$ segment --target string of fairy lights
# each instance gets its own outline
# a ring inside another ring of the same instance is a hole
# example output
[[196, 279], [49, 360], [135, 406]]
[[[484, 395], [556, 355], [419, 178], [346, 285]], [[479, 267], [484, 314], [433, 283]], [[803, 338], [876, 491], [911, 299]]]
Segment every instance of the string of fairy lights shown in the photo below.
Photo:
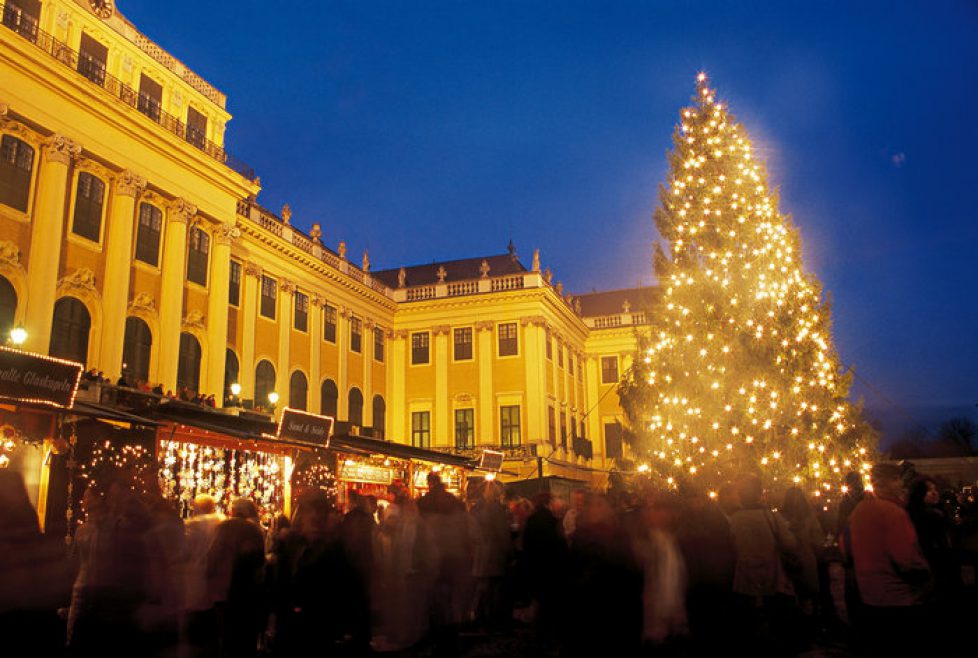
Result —
[[281, 509], [284, 499], [284, 484], [287, 470], [284, 456], [266, 452], [208, 446], [170, 440], [166, 440], [159, 443], [159, 477], [161, 492], [165, 497], [180, 501], [183, 510], [188, 509], [196, 495], [204, 493], [214, 496], [222, 507], [228, 507], [233, 498], [242, 497], [252, 498], [262, 509]]
[[670, 246], [667, 252], [657, 248], [655, 270], [664, 290], [650, 316], [653, 330], [621, 388], [622, 401], [634, 425], [643, 429], [648, 468], [675, 485], [680, 479], [699, 478], [714, 487], [746, 470], [758, 471], [771, 484], [802, 484], [818, 497], [838, 490], [845, 471], [868, 472], [876, 438], [847, 399], [850, 375], [843, 372], [832, 344], [829, 309], [816, 278], [802, 270], [800, 237], [788, 217], [779, 213], [776, 194], [768, 188], [766, 170], [755, 156], [749, 138], [700, 73], [695, 104], [682, 110], [670, 158], [671, 172], [654, 219], [661, 236]]

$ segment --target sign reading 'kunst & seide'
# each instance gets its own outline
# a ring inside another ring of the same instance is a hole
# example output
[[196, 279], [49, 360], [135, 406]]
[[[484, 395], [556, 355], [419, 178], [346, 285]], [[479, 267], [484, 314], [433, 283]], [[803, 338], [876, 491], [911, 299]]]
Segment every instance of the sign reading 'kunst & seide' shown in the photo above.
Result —
[[42, 402], [67, 407], [72, 407], [83, 367], [77, 363], [28, 353], [0, 346], [0, 396], [27, 402]]
[[333, 418], [309, 413], [285, 407], [282, 412], [277, 434], [277, 438], [315, 445], [323, 448], [328, 447], [334, 421]]

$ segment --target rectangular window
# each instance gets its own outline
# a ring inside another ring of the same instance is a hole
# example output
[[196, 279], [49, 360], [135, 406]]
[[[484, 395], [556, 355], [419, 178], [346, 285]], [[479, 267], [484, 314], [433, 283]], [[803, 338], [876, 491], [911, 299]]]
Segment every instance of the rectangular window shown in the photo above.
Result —
[[324, 332], [323, 336], [324, 340], [332, 343], [336, 343], [337, 315], [337, 309], [329, 304], [324, 304], [323, 317]]
[[7, 27], [33, 42], [36, 38], [40, 13], [40, 0], [8, 0], [3, 10], [3, 24]]
[[100, 179], [84, 171], [79, 173], [78, 177], [72, 228], [72, 233], [98, 243], [100, 237], [105, 185]]
[[473, 359], [473, 331], [471, 327], [455, 328], [453, 331], [454, 360], [458, 361], [469, 360]]
[[207, 117], [192, 107], [187, 107], [186, 141], [203, 150], [206, 142]]
[[426, 332], [418, 332], [411, 335], [412, 356], [411, 361], [412, 365], [429, 364], [429, 353], [430, 335]]
[[548, 326], [545, 330], [546, 352], [546, 357], [549, 361], [553, 359], [553, 355], [552, 338], [551, 331]]
[[277, 283], [275, 279], [263, 275], [261, 282], [261, 291], [260, 314], [264, 317], [274, 320], [276, 316], [276, 303]]
[[155, 121], [159, 122], [161, 114], [162, 94], [162, 86], [150, 77], [141, 73], [139, 92], [137, 104], [137, 109], [141, 112]]
[[294, 294], [294, 329], [304, 332], [308, 331], [309, 296], [297, 290]]
[[518, 355], [517, 323], [505, 323], [497, 326], [498, 344], [498, 355], [501, 357]]
[[0, 202], [22, 212], [27, 212], [31, 182], [31, 177], [34, 159], [34, 149], [24, 142], [10, 135], [3, 135], [0, 139]]
[[384, 362], [384, 355], [385, 339], [384, 330], [378, 327], [374, 328], [374, 359], [379, 362]]
[[568, 361], [567, 359], [568, 366], [568, 372], [571, 377], [575, 376], [574, 375], [575, 365], [575, 357], [573, 352], [568, 351]]
[[229, 294], [228, 303], [232, 306], [239, 306], [240, 302], [240, 295], [242, 268], [241, 263], [232, 260], [230, 263], [229, 284]]
[[606, 356], [601, 358], [601, 369], [602, 373], [601, 378], [602, 384], [617, 384], [619, 380], [618, 369], [618, 360], [617, 356]]
[[557, 353], [558, 367], [563, 369], [564, 365], [564, 348], [562, 344], [557, 344]]
[[623, 458], [622, 437], [622, 428], [619, 422], [604, 424], [605, 442], [605, 456], [608, 458]]
[[359, 354], [362, 350], [362, 321], [360, 318], [350, 315], [350, 350]]
[[500, 431], [501, 445], [504, 447], [517, 447], [521, 445], [520, 424], [520, 405], [500, 406]]
[[567, 418], [566, 414], [562, 413], [560, 415], [560, 444], [563, 449], [567, 450]]
[[548, 406], [548, 440], [552, 446], [556, 447], [557, 440], [556, 417], [555, 408], [552, 406]]
[[160, 241], [162, 226], [162, 211], [151, 204], [141, 202], [139, 214], [139, 223], [137, 231], [135, 258], [150, 265], [158, 266]]
[[426, 448], [430, 447], [431, 432], [430, 429], [430, 412], [426, 411], [420, 412], [412, 412], [411, 416], [412, 422], [412, 446], [422, 448]]
[[204, 231], [198, 227], [194, 227], [190, 233], [190, 237], [187, 264], [187, 280], [203, 286], [207, 286], [207, 273], [210, 239], [209, 235]]
[[469, 449], [474, 448], [475, 443], [474, 438], [474, 409], [469, 408], [467, 409], [455, 409], [455, 447], [458, 449]]
[[103, 85], [105, 78], [108, 47], [82, 32], [77, 67], [78, 72], [96, 84]]

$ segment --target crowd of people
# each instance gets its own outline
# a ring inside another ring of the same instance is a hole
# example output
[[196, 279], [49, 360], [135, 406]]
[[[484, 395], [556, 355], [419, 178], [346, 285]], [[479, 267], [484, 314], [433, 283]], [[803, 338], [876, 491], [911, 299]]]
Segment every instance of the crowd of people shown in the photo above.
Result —
[[[217, 400], [213, 394], [202, 394], [189, 388], [185, 385], [179, 387], [176, 391], [170, 390], [165, 390], [161, 384], [152, 384], [147, 380], [133, 377], [124, 372], [115, 383], [116, 387], [137, 391], [201, 406], [214, 408]], [[112, 385], [111, 380], [105, 376], [103, 372], [93, 369], [82, 372], [81, 381], [84, 387], [90, 384]]]
[[[0, 584], [0, 631], [5, 639], [25, 637], [38, 655], [231, 657], [395, 654], [421, 645], [437, 656], [458, 655], [462, 638], [495, 636], [525, 629], [534, 656], [653, 656], [737, 654], [795, 656], [818, 642], [843, 638], [856, 650], [893, 657], [929, 648], [934, 655], [955, 655], [963, 635], [955, 624], [974, 601], [974, 583], [962, 577], [973, 562], [961, 558], [962, 529], [975, 527], [975, 504], [966, 491], [953, 510], [932, 481], [922, 477], [906, 487], [899, 468], [880, 464], [872, 469], [872, 494], [863, 490], [860, 476], [853, 474], [835, 520], [796, 487], [771, 501], [756, 476], [746, 476], [720, 490], [716, 499], [696, 489], [642, 489], [604, 493], [574, 491], [567, 500], [541, 492], [532, 499], [507, 497], [503, 484], [472, 477], [463, 495], [453, 495], [435, 472], [418, 499], [396, 485], [381, 499], [351, 492], [342, 509], [319, 488], [299, 492], [292, 518], [279, 517], [265, 527], [252, 500], [234, 499], [226, 517], [207, 494], [196, 497], [192, 517], [184, 521], [150, 483], [134, 483], [123, 474], [103, 479], [84, 493], [85, 522], [75, 532], [70, 561], [39, 532], [36, 516], [17, 473], [0, 471], [0, 548], [5, 556]], [[833, 586], [832, 566], [845, 573], [845, 593]]]

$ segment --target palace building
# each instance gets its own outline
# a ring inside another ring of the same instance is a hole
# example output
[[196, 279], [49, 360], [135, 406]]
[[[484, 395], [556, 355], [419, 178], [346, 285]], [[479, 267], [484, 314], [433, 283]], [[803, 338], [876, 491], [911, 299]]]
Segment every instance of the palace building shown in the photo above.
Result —
[[251, 409], [272, 411], [269, 393], [278, 393], [279, 405], [336, 417], [350, 432], [429, 449], [463, 452], [495, 447], [507, 453], [520, 477], [542, 476], [540, 457], [547, 457], [546, 473], [587, 480], [587, 472], [605, 472], [623, 457], [621, 413], [615, 388], [636, 347], [650, 288], [575, 295], [566, 294], [534, 253], [528, 266], [512, 246], [500, 253], [424, 265], [372, 270], [366, 257], [354, 263], [342, 242], [332, 248], [321, 242], [322, 228], [314, 224], [308, 233], [294, 226], [288, 206], [274, 214], [256, 202], [261, 187], [254, 171], [232, 157], [225, 147], [226, 97], [129, 23], [110, 0], [4, 0], [0, 36], [0, 329], [5, 337], [14, 325], [27, 330], [26, 350], [79, 362], [115, 381], [122, 375], [176, 392], [185, 387]]

